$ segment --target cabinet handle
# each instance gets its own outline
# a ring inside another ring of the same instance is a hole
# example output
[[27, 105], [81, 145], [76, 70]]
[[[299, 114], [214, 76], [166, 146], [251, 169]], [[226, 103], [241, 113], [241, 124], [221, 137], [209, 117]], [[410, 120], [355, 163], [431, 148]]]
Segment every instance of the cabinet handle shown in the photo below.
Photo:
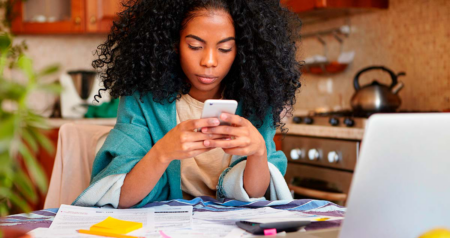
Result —
[[326, 192], [307, 188], [296, 186], [289, 184], [288, 186], [291, 191], [292, 189], [295, 193], [306, 196], [325, 200], [338, 201], [346, 201], [347, 197], [347, 194], [342, 193], [338, 193]]
[[95, 24], [97, 21], [96, 17], [95, 16], [91, 16], [90, 18], [90, 22], [91, 24]]
[[76, 25], [80, 25], [81, 23], [81, 17], [76, 17], [74, 21]]

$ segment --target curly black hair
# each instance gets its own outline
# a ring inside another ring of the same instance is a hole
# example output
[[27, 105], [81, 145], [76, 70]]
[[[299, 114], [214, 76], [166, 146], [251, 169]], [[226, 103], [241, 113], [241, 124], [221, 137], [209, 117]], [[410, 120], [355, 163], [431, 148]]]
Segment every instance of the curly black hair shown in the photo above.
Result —
[[281, 121], [281, 113], [285, 108], [289, 114], [295, 101], [295, 94], [300, 87], [301, 65], [296, 59], [296, 41], [302, 23], [296, 15], [280, 5], [279, 0], [133, 0], [122, 3], [125, 10], [118, 14], [119, 18], [114, 22], [106, 42], [98, 46], [96, 53], [99, 57], [91, 64], [100, 73], [104, 86], [104, 91], [109, 90], [112, 97], [127, 96], [137, 91], [142, 95], [151, 92], [155, 101], [161, 103], [165, 100], [172, 101], [188, 93], [191, 87], [182, 70], [177, 49], [180, 41], [180, 31], [194, 15], [195, 10], [223, 10], [229, 13], [233, 19], [236, 35], [237, 55], [229, 72], [222, 82], [225, 86], [224, 98], [234, 99], [243, 103], [243, 117], [254, 117], [257, 123], [256, 127], [261, 126], [267, 113], [272, 113], [274, 128], [280, 127], [285, 132], [284, 125]]

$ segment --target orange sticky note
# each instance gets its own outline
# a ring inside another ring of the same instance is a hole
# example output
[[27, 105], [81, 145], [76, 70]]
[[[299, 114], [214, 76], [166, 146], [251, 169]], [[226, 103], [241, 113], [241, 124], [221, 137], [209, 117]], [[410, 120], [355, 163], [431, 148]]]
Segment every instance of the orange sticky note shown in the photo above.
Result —
[[139, 222], [135, 222], [116, 219], [117, 218], [108, 217], [103, 221], [96, 224], [90, 227], [90, 231], [94, 231], [105, 232], [120, 234], [125, 234], [143, 227], [143, 224]]
[[315, 221], [325, 221], [330, 219], [331, 218], [327, 218], [323, 217], [325, 218], [319, 218], [313, 220]]

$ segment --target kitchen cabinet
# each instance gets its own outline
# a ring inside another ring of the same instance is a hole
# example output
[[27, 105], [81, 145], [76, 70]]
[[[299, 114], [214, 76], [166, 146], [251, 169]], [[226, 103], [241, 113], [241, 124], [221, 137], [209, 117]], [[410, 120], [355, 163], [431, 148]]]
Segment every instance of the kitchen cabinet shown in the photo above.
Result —
[[[14, 34], [71, 34], [94, 33], [108, 33], [116, 16], [117, 12], [121, 11], [122, 7], [119, 0], [29, 0], [25, 1], [19, 0], [9, 0], [15, 2], [13, 9], [15, 16], [12, 22], [11, 29]], [[388, 8], [388, 0], [281, 0], [280, 3], [298, 14], [305, 23], [318, 20], [331, 18], [369, 11], [375, 9], [384, 9]]]
[[117, 14], [121, 9], [121, 5], [119, 0], [86, 0], [86, 32], [93, 33], [108, 33]]
[[28, 0], [24, 2], [19, 0], [15, 2], [13, 9], [15, 16], [13, 19], [11, 27], [12, 32], [16, 34], [70, 34], [93, 33], [108, 33], [116, 14], [121, 8], [120, 0]]
[[288, 8], [294, 12], [298, 13], [301, 19], [305, 22], [312, 22], [332, 18], [350, 15], [358, 13], [368, 12], [377, 9], [387, 9], [389, 4], [389, 0], [281, 0], [280, 3]]

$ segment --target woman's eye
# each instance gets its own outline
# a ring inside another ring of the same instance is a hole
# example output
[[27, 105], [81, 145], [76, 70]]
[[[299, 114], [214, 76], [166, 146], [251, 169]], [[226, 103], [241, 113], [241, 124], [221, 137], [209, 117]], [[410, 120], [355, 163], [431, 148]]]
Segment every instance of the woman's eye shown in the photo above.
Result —
[[201, 46], [199, 47], [188, 45], [189, 48], [194, 50], [198, 50], [202, 48]]
[[232, 49], [230, 48], [228, 49], [219, 49], [221, 52], [226, 53], [230, 52]]

